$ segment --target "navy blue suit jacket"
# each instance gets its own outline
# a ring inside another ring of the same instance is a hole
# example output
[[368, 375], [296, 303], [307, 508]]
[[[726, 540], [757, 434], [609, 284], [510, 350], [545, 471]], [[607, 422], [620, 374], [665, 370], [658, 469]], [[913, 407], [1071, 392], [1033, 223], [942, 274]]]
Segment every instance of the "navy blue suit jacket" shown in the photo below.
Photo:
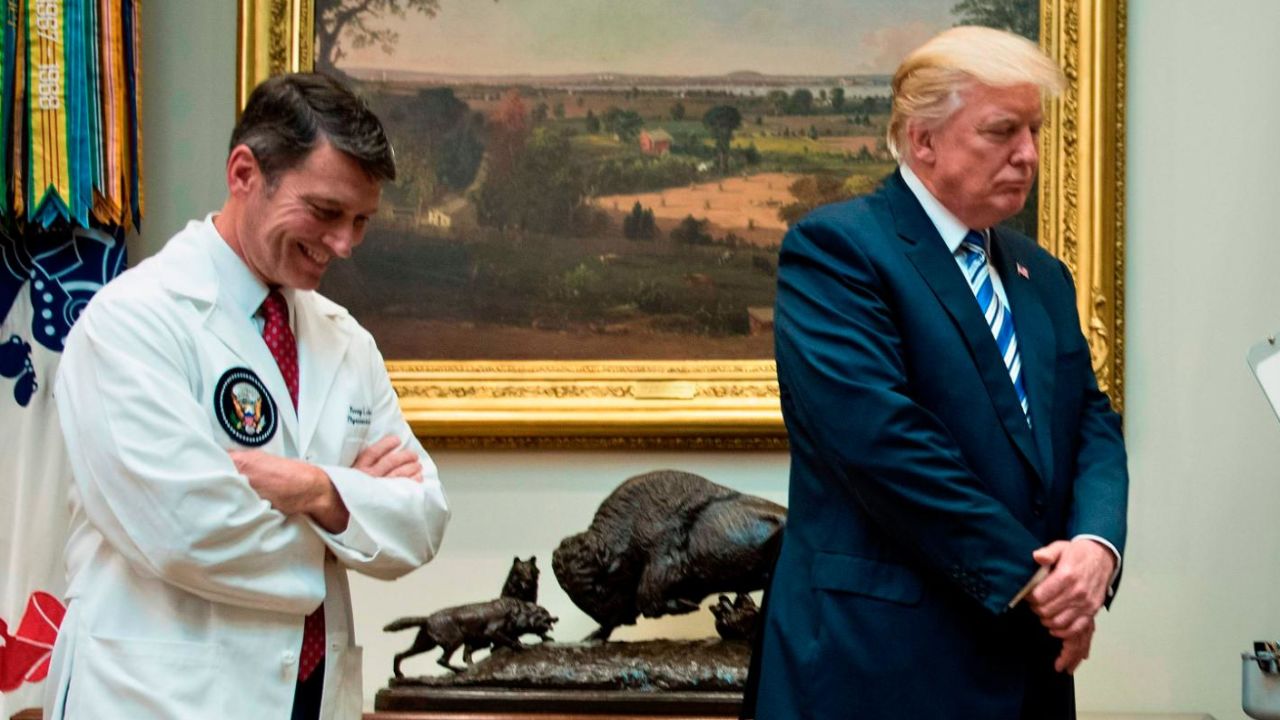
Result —
[[767, 603], [757, 718], [943, 719], [1074, 718], [1071, 677], [1052, 671], [1060, 647], [1024, 604], [1011, 611], [1006, 606], [1037, 569], [1031, 552], [1052, 541], [1086, 533], [1105, 537], [1123, 553], [1126, 528], [1127, 470], [1119, 419], [1097, 387], [1087, 344], [1080, 330], [1072, 279], [1064, 265], [1025, 236], [1003, 230], [992, 232], [992, 260], [1009, 295], [1033, 425], [1027, 423], [992, 334], [958, 265], [898, 172], [872, 195], [821, 208], [795, 225], [783, 242], [779, 261], [776, 343], [783, 412], [791, 442], [790, 504], [786, 534]]

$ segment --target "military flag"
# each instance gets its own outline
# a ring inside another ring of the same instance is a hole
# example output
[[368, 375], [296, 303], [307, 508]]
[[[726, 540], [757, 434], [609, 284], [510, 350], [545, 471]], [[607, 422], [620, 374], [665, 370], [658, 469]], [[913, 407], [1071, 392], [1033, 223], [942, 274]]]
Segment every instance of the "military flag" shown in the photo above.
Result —
[[38, 704], [52, 646], [64, 612], [65, 570], [61, 559], [68, 532], [70, 471], [52, 397], [53, 379], [68, 330], [95, 292], [125, 268], [125, 232], [138, 227], [142, 213], [138, 0], [0, 0], [0, 429], [0, 647], [0, 719]]

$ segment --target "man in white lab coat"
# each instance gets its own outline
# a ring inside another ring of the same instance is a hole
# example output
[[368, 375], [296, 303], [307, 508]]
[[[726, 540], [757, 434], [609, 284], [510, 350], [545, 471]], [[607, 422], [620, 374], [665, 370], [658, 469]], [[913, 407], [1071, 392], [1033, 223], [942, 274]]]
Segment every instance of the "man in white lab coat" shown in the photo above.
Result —
[[427, 563], [437, 551], [449, 513], [434, 465], [406, 425], [373, 338], [340, 307], [314, 292], [329, 262], [351, 256], [379, 202], [381, 183], [396, 176], [393, 156], [380, 122], [356, 96], [334, 81], [319, 75], [291, 75], [269, 79], [254, 91], [233, 134], [226, 170], [229, 196], [221, 211], [187, 225], [162, 251], [107, 286], [89, 304], [69, 336], [55, 391], [74, 474], [72, 533], [66, 550], [69, 608], [56, 645], [45, 704], [46, 718], [358, 719], [361, 709], [361, 657], [354, 639], [346, 569], [387, 580]]

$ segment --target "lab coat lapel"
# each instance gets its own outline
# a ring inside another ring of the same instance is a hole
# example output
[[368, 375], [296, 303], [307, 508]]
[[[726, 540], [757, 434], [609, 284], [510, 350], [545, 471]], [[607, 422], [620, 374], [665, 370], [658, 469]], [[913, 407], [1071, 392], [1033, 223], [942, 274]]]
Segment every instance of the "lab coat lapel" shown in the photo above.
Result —
[[327, 303], [318, 302], [314, 292], [294, 291], [285, 293], [294, 309], [295, 327], [299, 353], [299, 444], [300, 452], [305, 455], [312, 442], [324, 411], [326, 399], [344, 359], [351, 337], [336, 317], [342, 312], [335, 306], [329, 308]]
[[192, 222], [185, 232], [179, 234], [152, 260], [168, 264], [169, 268], [162, 276], [167, 290], [173, 294], [187, 298], [203, 311], [203, 327], [221, 342], [246, 367], [258, 375], [275, 402], [286, 439], [297, 447], [298, 426], [289, 393], [276, 363], [252, 318], [244, 315], [225, 293], [220, 283], [211, 258], [202, 243], [211, 241], [200, 234], [209, 231], [207, 227]]
[[253, 321], [251, 317], [242, 317], [221, 296], [218, 303], [213, 306], [205, 321], [205, 327], [248, 367], [258, 375], [275, 401], [282, 427], [295, 448], [299, 447], [298, 438], [298, 419], [292, 405], [292, 401], [279, 367]]

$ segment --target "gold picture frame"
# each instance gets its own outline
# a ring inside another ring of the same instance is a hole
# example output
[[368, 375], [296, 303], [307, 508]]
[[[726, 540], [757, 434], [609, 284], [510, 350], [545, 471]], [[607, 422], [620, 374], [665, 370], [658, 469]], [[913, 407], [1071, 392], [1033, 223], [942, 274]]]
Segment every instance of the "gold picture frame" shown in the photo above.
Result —
[[[734, 449], [780, 449], [786, 447], [774, 361], [391, 361], [387, 368], [413, 430], [436, 447], [560, 447]], [[1050, 105], [1041, 139], [1042, 163], [1039, 187], [1039, 241], [1068, 265], [1076, 279], [1081, 326], [1090, 344], [1099, 383], [1119, 411], [1123, 405], [1124, 133], [1126, 1], [1122, 0], [1041, 0], [1041, 44], [1066, 72], [1069, 89]], [[257, 83], [274, 73], [310, 70], [314, 59], [314, 0], [239, 0], [237, 109]]]

